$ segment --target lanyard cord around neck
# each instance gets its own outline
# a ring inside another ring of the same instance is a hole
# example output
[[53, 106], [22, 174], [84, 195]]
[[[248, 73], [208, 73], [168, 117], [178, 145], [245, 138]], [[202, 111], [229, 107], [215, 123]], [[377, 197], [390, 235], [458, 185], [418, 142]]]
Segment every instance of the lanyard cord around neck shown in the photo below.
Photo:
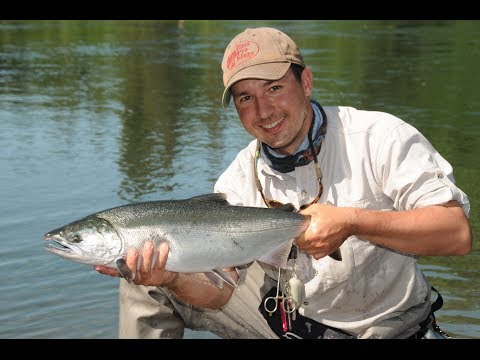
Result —
[[[312, 153], [315, 164], [315, 168], [318, 182], [319, 182], [319, 192], [317, 196], [311, 203], [300, 206], [300, 211], [306, 208], [312, 204], [317, 202], [320, 198], [323, 192], [322, 174], [313, 142], [312, 138], [313, 124], [313, 118], [309, 130], [308, 135], [309, 146]], [[254, 162], [254, 168], [255, 180], [257, 188], [261, 195], [267, 207], [278, 207], [284, 205], [276, 200], [270, 200], [265, 197], [264, 191], [258, 176], [258, 165], [257, 165], [260, 154], [261, 146], [261, 141], [257, 139], [257, 143], [256, 148]], [[327, 119], [322, 107], [318, 103], [314, 103], [318, 105], [323, 117], [323, 122], [319, 131], [319, 132], [326, 133], [326, 129]], [[320, 145], [323, 141], [323, 138], [320, 143]]]

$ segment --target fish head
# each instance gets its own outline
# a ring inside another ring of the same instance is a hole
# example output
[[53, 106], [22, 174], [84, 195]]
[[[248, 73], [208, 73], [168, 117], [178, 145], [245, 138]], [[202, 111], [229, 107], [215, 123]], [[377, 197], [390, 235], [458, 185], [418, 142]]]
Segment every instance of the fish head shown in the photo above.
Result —
[[48, 232], [43, 236], [44, 240], [52, 241], [45, 246], [45, 250], [70, 260], [86, 264], [95, 265], [114, 265], [115, 260], [120, 257], [122, 250], [122, 242], [120, 237], [113, 226], [106, 220], [93, 215], [73, 222], [66, 225]]

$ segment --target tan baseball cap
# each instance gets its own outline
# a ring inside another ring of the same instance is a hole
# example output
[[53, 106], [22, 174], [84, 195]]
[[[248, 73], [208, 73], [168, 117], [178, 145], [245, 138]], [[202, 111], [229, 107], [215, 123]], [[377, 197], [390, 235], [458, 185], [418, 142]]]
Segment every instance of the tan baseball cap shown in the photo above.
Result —
[[248, 28], [238, 35], [230, 42], [225, 51], [222, 63], [224, 90], [222, 98], [222, 103], [223, 107], [227, 107], [230, 101], [231, 96], [230, 87], [239, 80], [248, 79], [276, 80], [283, 77], [292, 63], [305, 67], [304, 61], [299, 49], [293, 40], [287, 35], [278, 29], [266, 27], [260, 27], [256, 28]]

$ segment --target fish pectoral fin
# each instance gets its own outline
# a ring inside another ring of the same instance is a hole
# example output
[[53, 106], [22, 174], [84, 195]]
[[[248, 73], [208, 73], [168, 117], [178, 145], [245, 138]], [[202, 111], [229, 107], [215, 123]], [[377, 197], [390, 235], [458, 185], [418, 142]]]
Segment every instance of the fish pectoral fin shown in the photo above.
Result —
[[116, 260], [117, 269], [122, 276], [127, 282], [132, 283], [135, 279], [135, 273], [131, 271], [131, 269], [127, 266], [126, 261], [124, 258], [120, 258]]
[[232, 278], [228, 272], [221, 269], [214, 269], [210, 272], [206, 272], [204, 273], [207, 278], [216, 286], [220, 289], [222, 289], [225, 282], [234, 288], [238, 287], [237, 286], [235, 282]]

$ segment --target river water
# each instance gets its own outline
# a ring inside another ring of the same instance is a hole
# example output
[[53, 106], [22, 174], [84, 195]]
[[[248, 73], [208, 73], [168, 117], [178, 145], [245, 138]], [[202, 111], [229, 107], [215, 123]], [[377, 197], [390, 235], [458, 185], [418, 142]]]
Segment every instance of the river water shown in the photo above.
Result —
[[[278, 26], [296, 40], [314, 74], [314, 98], [324, 105], [350, 105], [358, 108], [391, 112], [420, 129], [454, 167], [457, 183], [470, 197], [474, 238], [479, 236], [479, 204], [480, 100], [478, 88], [480, 81], [480, 21], [298, 21], [220, 21], [59, 21], [33, 21], [0, 21], [0, 274], [0, 337], [14, 339], [117, 339], [118, 313], [118, 279], [102, 276], [86, 265], [70, 262], [46, 252], [42, 235], [47, 231], [93, 212], [134, 201], [184, 198], [211, 191], [216, 178], [251, 138], [240, 125], [233, 107], [222, 109], [220, 100], [223, 89], [220, 66], [224, 48], [232, 37], [248, 26]], [[479, 249], [476, 241], [472, 253], [463, 257], [428, 257], [420, 259], [421, 266], [432, 283], [442, 294], [445, 304], [436, 317], [443, 330], [456, 338], [480, 338], [480, 272]], [[215, 338], [210, 333], [187, 331], [185, 338]]]

